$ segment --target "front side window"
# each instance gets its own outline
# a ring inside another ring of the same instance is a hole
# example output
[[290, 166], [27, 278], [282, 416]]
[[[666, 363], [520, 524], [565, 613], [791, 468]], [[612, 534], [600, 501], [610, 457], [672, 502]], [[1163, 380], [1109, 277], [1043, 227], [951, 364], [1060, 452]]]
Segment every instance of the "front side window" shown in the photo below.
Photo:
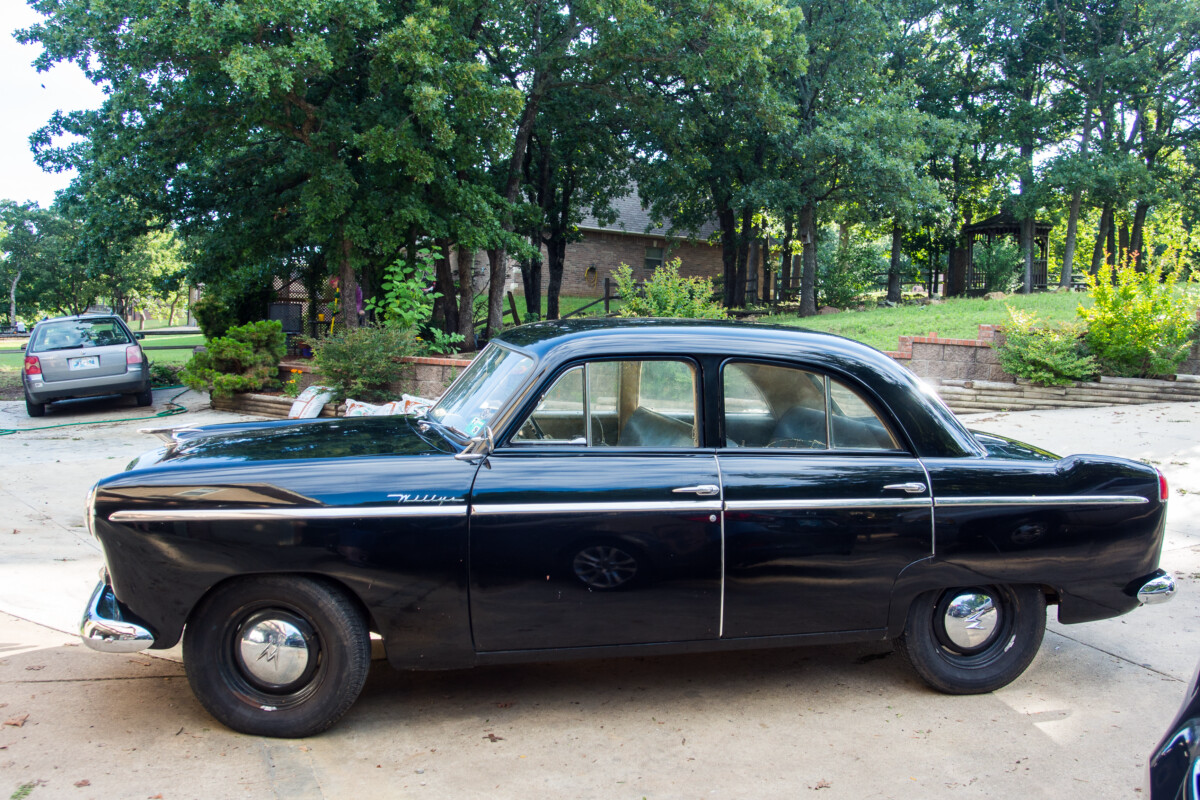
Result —
[[900, 447], [886, 424], [859, 393], [840, 381], [812, 371], [750, 362], [729, 362], [722, 370], [725, 447], [777, 448], [799, 450], [896, 450]]
[[664, 360], [629, 360], [625, 361], [597, 361], [574, 367], [561, 374], [539, 400], [535, 409], [521, 426], [512, 440], [514, 444], [540, 443], [600, 447], [695, 447], [699, 440], [697, 413], [698, 380], [695, 366], [689, 362]]

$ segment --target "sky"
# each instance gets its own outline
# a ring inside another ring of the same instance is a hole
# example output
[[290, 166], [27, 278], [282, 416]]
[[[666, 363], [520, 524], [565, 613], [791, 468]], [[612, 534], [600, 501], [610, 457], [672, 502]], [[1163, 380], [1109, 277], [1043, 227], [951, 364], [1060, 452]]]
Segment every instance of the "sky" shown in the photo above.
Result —
[[73, 64], [59, 65], [45, 73], [38, 73], [30, 64], [41, 53], [41, 47], [21, 45], [12, 36], [13, 32], [39, 22], [43, 18], [19, 0], [0, 0], [0, 96], [4, 101], [3, 112], [0, 116], [0, 198], [23, 202], [32, 200], [45, 207], [52, 203], [56, 191], [65, 188], [75, 173], [44, 173], [34, 161], [29, 142], [30, 135], [45, 124], [56, 110], [70, 111], [100, 107], [104, 96], [100, 88], [90, 83], [79, 68]]

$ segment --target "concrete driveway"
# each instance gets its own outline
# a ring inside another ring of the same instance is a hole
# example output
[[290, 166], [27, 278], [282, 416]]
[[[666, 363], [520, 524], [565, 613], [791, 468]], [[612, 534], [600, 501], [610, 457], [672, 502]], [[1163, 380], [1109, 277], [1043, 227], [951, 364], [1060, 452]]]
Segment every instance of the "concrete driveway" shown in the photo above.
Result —
[[[1051, 622], [1040, 655], [1022, 679], [992, 695], [948, 698], [924, 688], [886, 644], [501, 667], [439, 673], [400, 674], [377, 661], [360, 701], [331, 732], [302, 741], [279, 741], [234, 734], [213, 721], [195, 702], [177, 661], [150, 655], [116, 656], [89, 652], [71, 635], [101, 563], [97, 547], [83, 528], [82, 503], [89, 485], [154, 444], [135, 430], [154, 421], [109, 422], [144, 415], [146, 410], [94, 401], [30, 421], [21, 403], [0, 403], [0, 429], [85, 421], [88, 425], [29, 431], [0, 438], [0, 723], [0, 792], [0, 796], [92, 798], [354, 797], [823, 798], [1031, 797], [1130, 798], [1142, 791], [1147, 756], [1175, 712], [1200, 654], [1195, 587], [1200, 575], [1200, 404], [975, 415], [966, 419], [972, 427], [1022, 438], [1057, 452], [1111, 453], [1149, 460], [1166, 472], [1173, 491], [1163, 566], [1175, 573], [1182, 589], [1174, 601], [1113, 620], [1070, 627]], [[203, 409], [204, 397], [188, 394], [179, 399], [194, 410], [163, 422], [183, 425], [237, 418]]]

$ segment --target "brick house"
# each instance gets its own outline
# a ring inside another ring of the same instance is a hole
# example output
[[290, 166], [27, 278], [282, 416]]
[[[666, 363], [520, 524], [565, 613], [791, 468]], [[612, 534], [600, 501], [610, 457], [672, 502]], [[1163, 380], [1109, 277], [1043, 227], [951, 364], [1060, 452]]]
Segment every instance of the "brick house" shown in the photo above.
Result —
[[[719, 229], [714, 221], [693, 232], [677, 231], [670, 235], [666, 228], [654, 224], [635, 192], [612, 202], [618, 217], [612, 224], [604, 225], [589, 215], [578, 225], [583, 238], [566, 246], [561, 296], [603, 296], [605, 280], [623, 263], [632, 267], [635, 279], [642, 280], [649, 276], [654, 268], [677, 257], [681, 262], [681, 275], [714, 278], [722, 274], [721, 246], [706, 243], [710, 236]], [[524, 293], [519, 268], [514, 261], [509, 267], [508, 288], [516, 294]], [[486, 256], [477, 254], [476, 270], [486, 270]], [[548, 285], [548, 269], [543, 265], [542, 286]]]

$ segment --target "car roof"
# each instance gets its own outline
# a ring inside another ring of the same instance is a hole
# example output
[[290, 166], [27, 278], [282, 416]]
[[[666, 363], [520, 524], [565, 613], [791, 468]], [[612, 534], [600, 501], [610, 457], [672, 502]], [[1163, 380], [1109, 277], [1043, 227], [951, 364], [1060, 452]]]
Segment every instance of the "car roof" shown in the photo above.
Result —
[[496, 337], [496, 342], [520, 349], [540, 359], [539, 372], [553, 370], [565, 362], [587, 357], [650, 354], [733, 356], [785, 361], [848, 376], [867, 388], [893, 413], [913, 441], [919, 455], [932, 456], [980, 455], [981, 447], [941, 401], [913, 373], [882, 352], [861, 343], [831, 334], [784, 326], [721, 320], [641, 318], [588, 318], [538, 322], [510, 329]]
[[116, 313], [98, 314], [86, 314], [62, 316], [39, 321], [38, 326], [51, 323], [70, 321], [78, 321], [98, 319], [116, 319], [120, 321], [119, 317]]

